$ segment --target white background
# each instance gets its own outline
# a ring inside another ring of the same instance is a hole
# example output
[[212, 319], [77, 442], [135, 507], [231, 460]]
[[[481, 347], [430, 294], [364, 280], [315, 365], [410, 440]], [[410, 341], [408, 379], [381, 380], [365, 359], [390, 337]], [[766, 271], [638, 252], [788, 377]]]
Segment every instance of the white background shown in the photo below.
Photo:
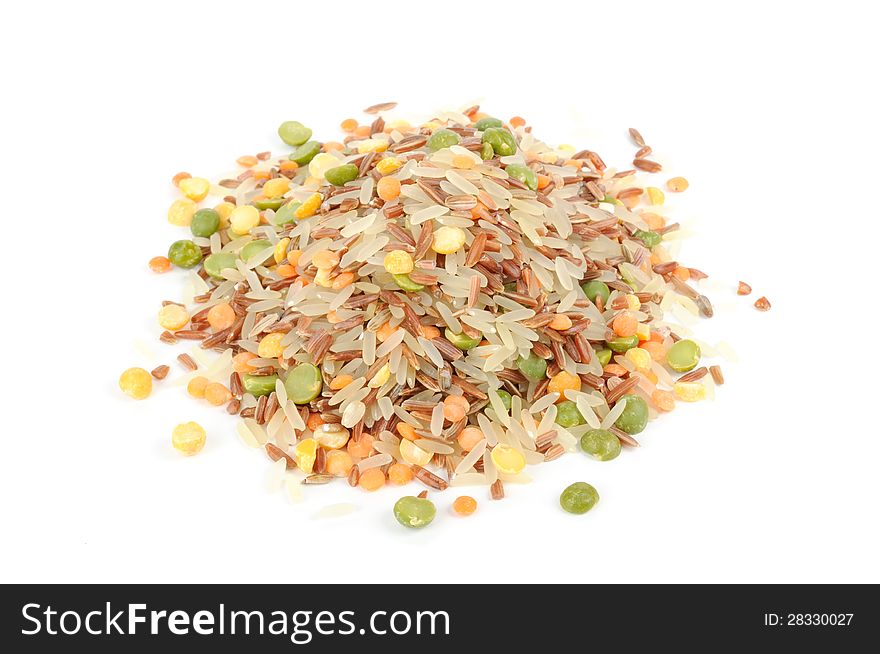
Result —
[[[0, 54], [4, 66], [1, 135], [4, 301], [2, 339], [4, 425], [0, 450], [0, 581], [219, 581], [336, 582], [342, 581], [879, 582], [876, 265], [876, 23], [863, 3], [512, 3], [446, 1], [343, 3], [15, 3], [4, 10]], [[398, 100], [397, 115], [418, 117], [479, 102], [490, 114], [526, 116], [540, 138], [598, 149], [609, 164], [625, 166], [633, 151], [625, 129], [638, 126], [670, 173], [688, 176], [692, 190], [674, 198], [678, 216], [695, 233], [682, 250], [685, 262], [712, 274], [718, 317], [699, 326], [705, 341], [728, 340], [740, 354], [715, 402], [682, 407], [641, 434], [642, 447], [603, 465], [576, 454], [535, 470], [536, 484], [508, 488], [507, 500], [490, 502], [484, 489], [473, 489], [482, 506], [467, 520], [449, 515], [453, 492], [434, 494], [439, 516], [430, 528], [413, 533], [397, 526], [390, 513], [399, 490], [367, 494], [342, 484], [309, 488], [301, 505], [265, 490], [266, 458], [241, 444], [226, 413], [189, 400], [167, 382], [146, 403], [129, 401], [115, 387], [121, 369], [173, 361], [173, 352], [156, 341], [158, 302], [179, 297], [179, 278], [149, 274], [145, 262], [180, 236], [164, 219], [175, 171], [220, 175], [242, 154], [283, 147], [274, 132], [281, 121], [295, 118], [314, 127], [317, 138], [338, 139], [337, 123], [371, 103]], [[182, 458], [169, 446], [172, 425], [193, 418], [208, 427], [209, 443], [200, 457]], [[603, 500], [585, 516], [566, 515], [556, 505], [560, 489], [577, 479], [594, 483]], [[323, 506], [352, 501], [359, 511], [342, 519], [315, 518]], [[739, 299], [729, 290], [740, 277], [753, 284], [755, 296]], [[774, 305], [765, 315], [750, 306], [764, 293]]]

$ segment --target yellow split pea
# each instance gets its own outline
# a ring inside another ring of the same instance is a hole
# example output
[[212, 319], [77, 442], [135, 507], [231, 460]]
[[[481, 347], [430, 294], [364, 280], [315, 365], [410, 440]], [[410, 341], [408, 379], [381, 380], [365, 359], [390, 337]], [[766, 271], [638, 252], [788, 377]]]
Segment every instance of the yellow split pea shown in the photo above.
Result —
[[258, 356], [265, 358], [276, 358], [283, 354], [285, 347], [281, 342], [285, 335], [284, 333], [271, 333], [262, 338], [258, 346]]
[[158, 314], [158, 321], [161, 327], [167, 330], [172, 331], [179, 330], [186, 326], [190, 319], [190, 315], [182, 306], [175, 304], [169, 304], [162, 307]]
[[175, 449], [187, 456], [195, 455], [203, 449], [206, 441], [206, 432], [198, 423], [190, 421], [185, 423], [178, 424], [174, 429], [172, 433], [172, 443]]
[[414, 262], [412, 256], [404, 250], [393, 250], [384, 257], [383, 263], [386, 271], [392, 274], [407, 274], [413, 271], [414, 267]]
[[401, 458], [408, 463], [413, 465], [426, 466], [431, 460], [434, 454], [419, 447], [409, 440], [404, 439], [400, 443], [400, 448]]
[[187, 198], [181, 198], [173, 202], [169, 208], [167, 215], [168, 221], [171, 225], [187, 227], [190, 226], [193, 216], [197, 209], [196, 203]]
[[137, 367], [126, 369], [119, 378], [119, 384], [120, 388], [125, 394], [134, 399], [139, 400], [145, 399], [151, 394], [152, 388], [152, 379], [150, 374], [144, 369]]
[[318, 210], [323, 200], [321, 193], [313, 193], [294, 212], [295, 218], [302, 219], [313, 216]]
[[399, 169], [403, 164], [400, 160], [394, 157], [386, 157], [378, 162], [375, 167], [382, 175], [387, 175]]
[[193, 177], [181, 180], [178, 186], [180, 190], [186, 197], [195, 202], [199, 202], [207, 196], [210, 189], [210, 182], [204, 178]]
[[259, 209], [252, 205], [245, 205], [234, 208], [229, 216], [230, 229], [237, 234], [242, 235], [249, 233], [249, 231], [259, 225], [260, 219]]
[[456, 252], [465, 244], [466, 234], [464, 230], [458, 227], [450, 226], [442, 226], [434, 234], [432, 246], [432, 250], [441, 254], [450, 254]]
[[280, 198], [290, 189], [290, 183], [288, 179], [284, 177], [279, 177], [266, 181], [262, 188], [262, 193], [267, 198]]
[[525, 468], [526, 462], [524, 455], [516, 449], [508, 445], [502, 444], [498, 444], [491, 451], [491, 458], [497, 469], [501, 472], [507, 474], [517, 474]]
[[342, 164], [341, 160], [329, 153], [320, 153], [315, 156], [308, 165], [309, 174], [313, 177], [320, 180], [324, 180], [326, 171]]

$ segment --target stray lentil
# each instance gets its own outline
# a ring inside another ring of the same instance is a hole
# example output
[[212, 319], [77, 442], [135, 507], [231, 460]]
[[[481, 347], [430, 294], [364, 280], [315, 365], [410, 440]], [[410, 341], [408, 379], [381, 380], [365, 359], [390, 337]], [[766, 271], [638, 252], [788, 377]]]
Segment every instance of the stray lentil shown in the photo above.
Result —
[[122, 373], [119, 379], [119, 387], [125, 394], [134, 399], [139, 400], [145, 399], [152, 393], [152, 377], [144, 368], [134, 367], [126, 370]]

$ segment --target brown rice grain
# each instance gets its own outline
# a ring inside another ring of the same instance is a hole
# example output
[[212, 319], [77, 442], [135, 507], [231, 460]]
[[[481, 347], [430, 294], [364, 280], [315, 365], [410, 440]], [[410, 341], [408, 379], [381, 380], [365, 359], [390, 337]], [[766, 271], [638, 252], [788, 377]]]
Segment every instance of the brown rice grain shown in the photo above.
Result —
[[644, 159], [634, 159], [632, 163], [637, 168], [646, 172], [652, 173], [656, 173], [662, 171], [662, 166], [658, 163], [650, 160]]
[[363, 110], [364, 113], [371, 114], [376, 114], [380, 112], [387, 111], [391, 110], [397, 106], [397, 102], [385, 102], [372, 105]]
[[198, 365], [192, 357], [187, 354], [183, 353], [178, 355], [177, 359], [188, 371], [193, 371], [198, 369]]
[[266, 442], [265, 449], [269, 457], [273, 461], [277, 461], [283, 458], [285, 461], [287, 470], [292, 470], [296, 468], [296, 463], [294, 459], [280, 448], [274, 444]]
[[151, 375], [155, 378], [159, 380], [165, 379], [168, 374], [170, 370], [169, 366], [163, 364], [163, 365], [158, 366], [151, 371]]

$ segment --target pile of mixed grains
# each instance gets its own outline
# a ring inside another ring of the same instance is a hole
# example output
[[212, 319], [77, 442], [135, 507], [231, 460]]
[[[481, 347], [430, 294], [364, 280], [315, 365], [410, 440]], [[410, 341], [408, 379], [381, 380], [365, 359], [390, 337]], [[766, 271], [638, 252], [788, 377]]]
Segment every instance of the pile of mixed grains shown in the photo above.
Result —
[[[194, 355], [181, 355], [188, 392], [239, 417], [238, 433], [251, 446], [263, 448], [281, 470], [300, 469], [302, 484], [323, 484], [340, 478], [367, 491], [415, 479], [438, 492], [450, 486], [486, 485], [493, 499], [504, 497], [504, 483], [528, 480], [525, 469], [579, 449], [598, 460], [614, 459], [659, 414], [673, 410], [677, 401], [703, 400], [723, 381], [720, 368], [699, 365], [709, 347], [689, 337], [688, 328], [663, 320], [668, 312], [682, 324], [713, 313], [710, 301], [690, 284], [706, 275], [675, 261], [666, 245], [679, 227], [664, 216], [664, 190], [640, 179], [663, 171], [636, 129], [629, 132], [638, 150], [629, 170], [612, 171], [595, 152], [542, 143], [520, 117], [504, 122], [474, 108], [445, 113], [420, 126], [384, 119], [393, 102], [366, 109], [377, 118], [368, 125], [345, 119], [343, 142], [312, 141], [312, 130], [293, 120], [280, 125], [279, 136], [293, 151], [238, 158], [239, 171], [216, 183], [181, 172], [173, 179], [183, 196], [170, 206], [168, 221], [191, 232], [149, 263], [154, 272], [186, 267], [191, 302], [165, 302], [159, 314], [162, 342], [198, 341]], [[394, 514], [406, 526], [422, 526], [434, 518], [434, 504], [420, 496], [400, 500]], [[162, 365], [151, 373], [131, 368], [119, 380], [124, 392], [142, 398], [170, 369]], [[560, 503], [568, 511], [585, 512], [599, 499], [594, 487], [580, 482], [566, 489]], [[191, 421], [175, 429], [174, 446], [186, 453], [197, 453], [205, 443], [205, 430]], [[659, 183], [669, 192], [684, 192], [689, 182], [678, 176]], [[468, 496], [457, 498], [453, 509], [464, 516], [477, 507]]]

